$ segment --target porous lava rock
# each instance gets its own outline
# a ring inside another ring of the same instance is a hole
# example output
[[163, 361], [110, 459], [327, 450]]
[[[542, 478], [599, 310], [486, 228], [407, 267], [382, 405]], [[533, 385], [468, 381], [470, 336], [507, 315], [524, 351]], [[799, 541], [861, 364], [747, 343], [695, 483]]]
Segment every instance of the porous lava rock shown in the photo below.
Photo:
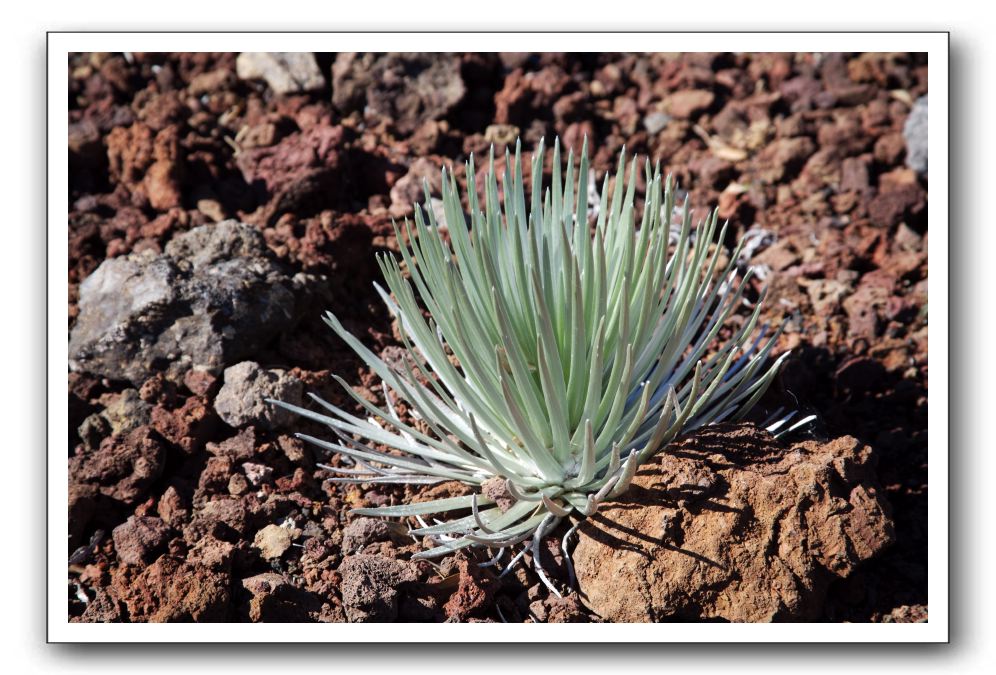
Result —
[[129, 619], [134, 622], [204, 622], [225, 620], [231, 598], [231, 580], [229, 572], [214, 570], [202, 565], [188, 563], [175, 556], [163, 555], [133, 579], [129, 578], [127, 568], [118, 568], [112, 573], [110, 593], [112, 597], [124, 603], [128, 611]]
[[481, 567], [475, 562], [459, 556], [455, 558], [448, 558], [441, 566], [442, 573], [457, 576], [457, 587], [442, 607], [447, 619], [453, 621], [466, 621], [471, 617], [484, 611], [492, 601], [500, 583], [491, 571]]
[[180, 151], [180, 140], [176, 126], [170, 126], [157, 131], [142, 122], [136, 122], [129, 127], [117, 126], [109, 133], [106, 140], [110, 176], [116, 182], [126, 187], [140, 202], [145, 201], [154, 209], [164, 210], [179, 206], [182, 200], [182, 182], [184, 167]]
[[417, 572], [414, 563], [380, 556], [360, 554], [346, 557], [338, 569], [342, 579], [341, 592], [346, 615], [349, 622], [391, 622], [398, 618], [398, 601], [399, 589], [403, 584], [417, 582]]
[[317, 213], [336, 204], [342, 198], [344, 179], [344, 129], [340, 126], [315, 126], [292, 134], [272, 145], [248, 149], [238, 154], [237, 163], [246, 182], [256, 190], [261, 201], [268, 202], [265, 211], [268, 220], [275, 218], [280, 214], [291, 211], [301, 214]]
[[71, 457], [69, 464], [69, 473], [72, 485], [90, 484], [95, 486], [101, 494], [127, 505], [136, 504], [148, 494], [150, 488], [162, 473], [166, 456], [166, 443], [156, 431], [147, 426], [140, 426], [127, 434], [105, 438], [96, 450]]
[[241, 587], [252, 596], [248, 604], [247, 612], [249, 620], [255, 622], [317, 622], [344, 621], [341, 608], [332, 598], [327, 600], [314, 593], [309, 592], [296, 586], [283, 575], [273, 572], [265, 572], [242, 580]]
[[398, 545], [410, 544], [412, 540], [407, 533], [407, 528], [398, 523], [376, 518], [359, 518], [349, 523], [344, 529], [341, 548], [344, 553], [354, 553], [370, 544], [380, 542], [392, 542]]
[[128, 520], [115, 528], [112, 533], [115, 548], [122, 563], [133, 565], [139, 565], [152, 562], [166, 545], [170, 530], [163, 520], [159, 518], [146, 516], [130, 516]]
[[764, 431], [748, 425], [714, 425], [690, 435], [640, 469], [631, 488], [618, 501], [607, 503], [578, 529], [580, 537], [574, 555], [581, 597], [587, 606], [605, 619], [615, 622], [652, 622], [670, 620], [723, 620], [733, 622], [802, 621], [820, 616], [830, 581], [848, 576], [859, 564], [883, 551], [895, 539], [890, 511], [876, 484], [871, 448], [848, 436], [825, 443], [806, 441], [785, 448]]

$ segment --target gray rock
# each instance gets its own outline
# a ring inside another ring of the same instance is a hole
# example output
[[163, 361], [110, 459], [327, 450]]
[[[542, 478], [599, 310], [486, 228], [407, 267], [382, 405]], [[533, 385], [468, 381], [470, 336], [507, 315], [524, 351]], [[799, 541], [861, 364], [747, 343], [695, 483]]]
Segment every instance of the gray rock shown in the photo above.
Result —
[[295, 586], [294, 582], [285, 575], [274, 572], [265, 572], [240, 581], [242, 588], [252, 596], [248, 604], [248, 616], [250, 621], [258, 623], [295, 622], [293, 623], [346, 621], [340, 608], [332, 606], [326, 597]]
[[248, 522], [249, 514], [244, 503], [239, 498], [223, 498], [203, 503], [194, 511], [189, 523], [183, 529], [183, 537], [188, 544], [193, 544], [203, 539], [206, 535], [211, 534], [217, 538], [231, 541], [235, 541], [246, 536], [249, 531]]
[[234, 462], [249, 460], [255, 455], [256, 436], [254, 428], [249, 427], [234, 436], [219, 443], [207, 442], [206, 447], [207, 452], [217, 457], [226, 458]]
[[174, 238], [158, 256], [150, 251], [106, 260], [80, 285], [79, 318], [70, 336], [70, 368], [139, 384], [157, 372], [164, 372], [169, 379], [178, 382], [191, 367], [214, 373], [252, 354], [292, 324], [295, 317], [295, 287], [307, 282], [293, 280], [273, 258], [258, 230], [251, 226], [233, 220], [202, 226]]
[[325, 80], [312, 53], [304, 52], [273, 53], [265, 52], [242, 52], [237, 59], [236, 65], [238, 77], [245, 80], [252, 79], [264, 79], [275, 93], [280, 94], [298, 93], [319, 90], [325, 86]]
[[650, 135], [655, 135], [665, 128], [671, 119], [671, 116], [665, 113], [657, 111], [659, 112], [653, 112], [644, 117], [643, 122], [645, 128]]
[[916, 100], [904, 126], [903, 134], [907, 147], [907, 156], [906, 160], [907, 166], [920, 174], [926, 173], [928, 168], [928, 96], [925, 95]]
[[[443, 200], [438, 198], [432, 197], [428, 205], [431, 210], [439, 229], [444, 231], [448, 229], [448, 225]], [[427, 223], [429, 220], [428, 213], [424, 213]], [[425, 209], [424, 204], [421, 208]]]
[[371, 555], [353, 555], [345, 558], [338, 569], [342, 579], [341, 588], [342, 598], [348, 622], [382, 622], [395, 620], [398, 615], [398, 601], [399, 587], [406, 583], [417, 581], [417, 571], [411, 562]]
[[303, 382], [281, 370], [261, 368], [256, 362], [247, 361], [225, 369], [224, 382], [216, 397], [214, 407], [220, 418], [233, 427], [254, 424], [266, 429], [275, 429], [286, 425], [295, 419], [292, 413], [266, 402], [268, 398], [300, 405], [304, 389]]

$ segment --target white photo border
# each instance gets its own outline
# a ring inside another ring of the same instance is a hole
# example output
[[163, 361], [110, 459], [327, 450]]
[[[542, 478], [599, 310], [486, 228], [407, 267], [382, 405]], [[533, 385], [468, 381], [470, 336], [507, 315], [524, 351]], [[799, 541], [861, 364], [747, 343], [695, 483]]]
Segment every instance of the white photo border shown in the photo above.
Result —
[[[182, 642], [199, 643], [374, 642], [383, 643], [491, 642], [816, 643], [943, 643], [949, 641], [949, 480], [948, 476], [949, 258], [949, 35], [944, 32], [457, 32], [52, 32], [48, 34], [48, 348], [47, 625], [49, 642]], [[235, 624], [88, 624], [68, 622], [65, 568], [65, 534], [68, 530], [68, 472], [61, 440], [69, 423], [65, 395], [68, 346], [64, 331], [67, 282], [68, 145], [66, 66], [68, 53], [90, 51], [136, 52], [257, 51], [425, 51], [428, 45], [435, 51], [601, 51], [640, 52], [674, 51], [793, 52], [927, 52], [931, 103], [928, 128], [931, 181], [927, 212], [931, 230], [928, 242], [930, 317], [931, 390], [928, 394], [928, 462], [930, 477], [928, 496], [928, 579], [929, 621], [919, 624], [862, 624], [852, 623], [750, 624], [687, 623], [649, 624]]]

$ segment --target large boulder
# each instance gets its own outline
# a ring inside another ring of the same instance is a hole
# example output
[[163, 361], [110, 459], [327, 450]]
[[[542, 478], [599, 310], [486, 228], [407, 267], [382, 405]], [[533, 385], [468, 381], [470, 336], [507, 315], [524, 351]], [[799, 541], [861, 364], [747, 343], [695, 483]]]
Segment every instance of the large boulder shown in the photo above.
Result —
[[874, 556], [895, 540], [889, 509], [876, 484], [871, 448], [848, 436], [823, 444], [811, 440], [785, 448], [766, 432], [747, 425], [718, 425], [704, 429], [675, 444], [639, 471], [631, 488], [617, 501], [606, 504], [579, 528], [580, 540], [573, 554], [581, 596], [586, 605], [605, 619], [617, 622], [650, 622], [666, 620], [719, 620], [747, 622], [807, 620], [819, 617], [830, 581], [848, 576], [859, 563]]
[[70, 335], [70, 369], [93, 373], [116, 380], [129, 380], [138, 385], [159, 371], [172, 380], [179, 381], [192, 367], [214, 373], [252, 354], [295, 321], [295, 287], [303, 283], [292, 278], [272, 256], [257, 228], [231, 220], [192, 229], [168, 242], [163, 255], [146, 252], [106, 260], [80, 285], [79, 318]]

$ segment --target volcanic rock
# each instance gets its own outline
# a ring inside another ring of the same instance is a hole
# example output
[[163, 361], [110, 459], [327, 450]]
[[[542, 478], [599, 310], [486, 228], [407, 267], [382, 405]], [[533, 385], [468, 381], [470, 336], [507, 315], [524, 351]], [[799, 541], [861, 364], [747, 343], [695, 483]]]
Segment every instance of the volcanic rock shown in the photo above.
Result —
[[122, 563], [133, 565], [138, 565], [151, 562], [165, 547], [169, 534], [169, 528], [160, 518], [145, 516], [130, 516], [127, 521], [113, 529], [112, 534], [115, 548]]
[[232, 220], [198, 227], [171, 240], [162, 255], [149, 251], [105, 260], [80, 286], [79, 317], [70, 336], [70, 366], [73, 370], [95, 373], [114, 380], [129, 380], [138, 385], [161, 370], [169, 379], [179, 382], [187, 371], [195, 367], [214, 373], [256, 351], [292, 323], [295, 312], [295, 283], [272, 258], [260, 233], [252, 227]]
[[925, 95], [916, 100], [903, 128], [903, 135], [905, 139], [907, 148], [906, 161], [907, 166], [920, 174], [925, 174], [928, 169], [928, 96]]
[[345, 558], [339, 568], [342, 579], [341, 592], [347, 618], [350, 622], [394, 621], [398, 615], [398, 586], [405, 583], [417, 581], [417, 573], [414, 565], [410, 562], [372, 555], [353, 555]]
[[89, 483], [95, 485], [102, 494], [128, 505], [136, 504], [147, 495], [149, 489], [161, 473], [165, 462], [166, 448], [164, 441], [155, 431], [145, 425], [135, 429], [127, 435], [105, 438], [96, 451], [74, 456], [69, 462], [69, 474], [73, 483]]
[[385, 54], [344, 52], [338, 54], [332, 68], [333, 86], [332, 103], [345, 113], [361, 109], [368, 115], [383, 116], [391, 120], [400, 133], [409, 134], [429, 120], [442, 119], [464, 96], [466, 88], [461, 76], [459, 57], [451, 54], [435, 53], [389, 53]]
[[313, 54], [308, 52], [242, 52], [236, 62], [237, 73], [240, 79], [264, 79], [274, 92], [281, 95], [319, 90], [325, 86], [325, 81]]
[[605, 619], [616, 622], [717, 619], [735, 622], [808, 621], [820, 615], [830, 581], [848, 576], [860, 563], [873, 557], [894, 541], [894, 534], [888, 506], [877, 487], [870, 448], [847, 436], [822, 444], [811, 440], [784, 448], [765, 431], [746, 425], [715, 425], [699, 431], [677, 443], [640, 470], [632, 486], [619, 501], [609, 503], [579, 528], [580, 540], [574, 552], [580, 594], [586, 605]]
[[300, 405], [304, 389], [303, 382], [281, 370], [261, 368], [256, 362], [246, 361], [226, 369], [224, 373], [224, 383], [217, 395], [214, 406], [217, 413], [229, 426], [238, 427], [247, 424], [255, 424], [262, 428], [273, 429], [286, 425], [294, 419], [294, 414], [266, 402], [268, 398]]
[[112, 573], [111, 596], [126, 604], [131, 622], [203, 622], [224, 620], [230, 603], [230, 578], [229, 573], [216, 571], [202, 565], [188, 563], [170, 555], [163, 555], [132, 580], [120, 567]]

